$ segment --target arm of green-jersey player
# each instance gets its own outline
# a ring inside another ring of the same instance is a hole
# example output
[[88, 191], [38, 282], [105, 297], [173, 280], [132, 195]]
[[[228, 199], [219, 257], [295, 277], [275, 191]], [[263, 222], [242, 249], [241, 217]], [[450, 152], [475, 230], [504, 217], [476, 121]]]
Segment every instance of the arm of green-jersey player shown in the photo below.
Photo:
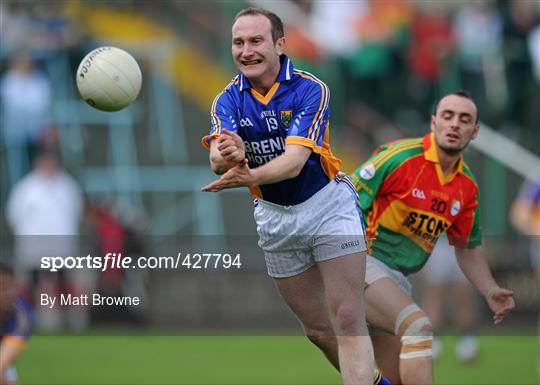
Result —
[[483, 253], [480, 247], [468, 248], [461, 248], [455, 247], [457, 261], [461, 269], [467, 278], [483, 295], [494, 314], [493, 318], [494, 324], [499, 324], [515, 306], [513, 298], [513, 292], [504, 288], [499, 287], [492, 275]]

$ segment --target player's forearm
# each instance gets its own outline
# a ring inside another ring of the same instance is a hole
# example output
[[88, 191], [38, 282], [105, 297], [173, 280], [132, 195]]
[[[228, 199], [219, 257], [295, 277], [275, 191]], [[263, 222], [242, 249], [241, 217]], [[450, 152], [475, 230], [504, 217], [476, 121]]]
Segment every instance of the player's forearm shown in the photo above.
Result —
[[262, 166], [251, 170], [253, 175], [254, 181], [253, 185], [259, 185], [270, 184], [293, 178], [299, 175], [307, 160], [307, 159], [311, 153], [311, 149], [301, 146], [288, 146], [286, 152]]
[[283, 155], [276, 158], [262, 166], [259, 167], [252, 170], [254, 181], [253, 185], [260, 185], [276, 183], [278, 182], [296, 177], [300, 172], [303, 165], [299, 167], [298, 164], [290, 163], [284, 155]]
[[456, 258], [461, 269], [469, 281], [485, 296], [489, 293], [490, 290], [498, 286], [491, 273], [490, 269], [480, 248], [477, 247], [472, 249], [460, 249], [456, 248]]

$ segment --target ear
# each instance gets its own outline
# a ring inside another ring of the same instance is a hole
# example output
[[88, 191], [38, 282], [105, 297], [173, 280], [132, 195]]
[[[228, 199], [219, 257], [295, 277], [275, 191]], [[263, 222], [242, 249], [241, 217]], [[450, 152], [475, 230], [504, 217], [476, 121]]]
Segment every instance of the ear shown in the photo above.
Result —
[[477, 139], [476, 138], [478, 135], [479, 130], [480, 126], [479, 124], [476, 124], [472, 135], [471, 138], [471, 140]]
[[432, 114], [431, 119], [430, 128], [433, 133], [435, 130], [435, 121], [436, 117], [433, 115]]
[[275, 44], [276, 48], [277, 51], [279, 55], [283, 54], [284, 52], [285, 41], [285, 37], [282, 37], [278, 39]]

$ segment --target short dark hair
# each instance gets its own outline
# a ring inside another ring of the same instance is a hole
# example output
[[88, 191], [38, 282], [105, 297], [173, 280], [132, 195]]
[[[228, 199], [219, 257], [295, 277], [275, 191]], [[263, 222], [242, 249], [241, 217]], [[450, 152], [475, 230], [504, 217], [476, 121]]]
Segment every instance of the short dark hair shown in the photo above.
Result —
[[284, 37], [284, 29], [282, 21], [276, 14], [272, 12], [262, 8], [256, 7], [249, 7], [244, 9], [243, 9], [237, 13], [233, 21], [233, 25], [241, 16], [249, 16], [260, 15], [264, 16], [270, 20], [271, 26], [271, 31], [274, 44], [280, 38]]
[[442, 99], [448, 96], [453, 95], [465, 98], [470, 100], [474, 105], [476, 109], [476, 120], [475, 124], [479, 122], [479, 112], [478, 107], [471, 94], [469, 91], [461, 89], [450, 93], [445, 95], [438, 100], [434, 106], [433, 111], [433, 115], [436, 115], [440, 102]]

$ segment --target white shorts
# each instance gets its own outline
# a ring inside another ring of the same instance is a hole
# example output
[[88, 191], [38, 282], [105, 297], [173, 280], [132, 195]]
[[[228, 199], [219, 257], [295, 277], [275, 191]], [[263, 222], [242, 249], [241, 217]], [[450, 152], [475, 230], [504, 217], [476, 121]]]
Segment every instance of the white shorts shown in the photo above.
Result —
[[462, 284], [468, 282], [466, 278], [459, 267], [456, 259], [454, 247], [449, 244], [446, 236], [441, 236], [438, 241], [422, 273], [427, 284], [433, 286], [455, 284]]
[[366, 287], [378, 280], [384, 278], [389, 278], [397, 284], [397, 286], [401, 288], [406, 295], [411, 296], [412, 290], [411, 284], [405, 276], [399, 271], [393, 269], [381, 261], [373, 257], [368, 255], [366, 261], [366, 270], [365, 281]]
[[294, 206], [282, 206], [259, 199], [255, 200], [254, 215], [259, 236], [259, 245], [264, 252], [268, 273], [271, 277], [280, 278], [297, 275], [307, 270], [316, 263], [355, 253], [363, 252], [367, 249], [360, 208], [357, 203], [357, 192], [345, 181], [332, 180], [322, 189], [306, 201]]

